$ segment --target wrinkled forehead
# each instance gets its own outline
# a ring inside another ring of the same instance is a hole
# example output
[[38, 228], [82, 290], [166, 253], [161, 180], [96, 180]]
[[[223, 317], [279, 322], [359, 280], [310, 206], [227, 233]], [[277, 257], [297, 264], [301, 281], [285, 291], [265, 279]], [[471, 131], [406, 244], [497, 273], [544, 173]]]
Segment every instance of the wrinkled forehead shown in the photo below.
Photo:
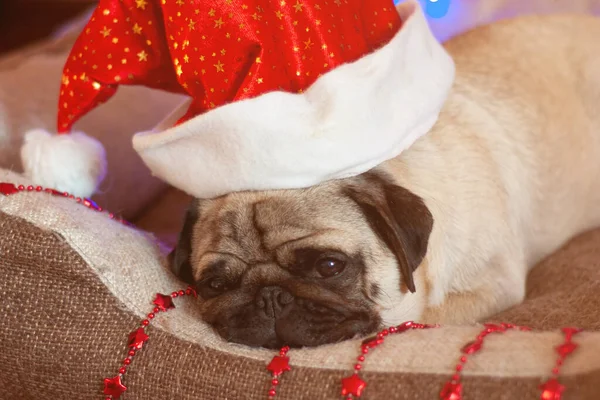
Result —
[[214, 200], [199, 202], [200, 217], [194, 233], [194, 243], [198, 252], [217, 252], [228, 253], [249, 261], [259, 261], [268, 259], [274, 251], [286, 244], [294, 242], [299, 246], [312, 246], [329, 247], [349, 251], [358, 244], [352, 239], [361, 216], [351, 201], [335, 190], [306, 190], [302, 191], [286, 191], [271, 193], [246, 193], [234, 194]]

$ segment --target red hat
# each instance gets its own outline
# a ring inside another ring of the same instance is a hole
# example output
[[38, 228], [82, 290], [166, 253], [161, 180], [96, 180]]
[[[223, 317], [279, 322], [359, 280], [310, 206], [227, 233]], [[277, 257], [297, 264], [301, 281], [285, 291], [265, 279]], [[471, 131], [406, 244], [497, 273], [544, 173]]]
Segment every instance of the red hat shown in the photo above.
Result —
[[[134, 135], [133, 146], [155, 175], [196, 197], [210, 198], [234, 191], [309, 187], [327, 180], [357, 175], [399, 154], [432, 127], [453, 81], [454, 67], [452, 60], [431, 34], [417, 1], [411, 0], [395, 8], [392, 0], [101, 0], [73, 48], [64, 68], [58, 112], [58, 135], [52, 136], [35, 131], [28, 134], [22, 153], [24, 167], [34, 181], [85, 196], [92, 193], [103, 175], [103, 150], [84, 134], [70, 134], [73, 124], [86, 113], [110, 98], [121, 84], [140, 85], [189, 95], [190, 99], [154, 130]], [[78, 165], [65, 165], [74, 157]], [[66, 158], [65, 151], [78, 154]]]

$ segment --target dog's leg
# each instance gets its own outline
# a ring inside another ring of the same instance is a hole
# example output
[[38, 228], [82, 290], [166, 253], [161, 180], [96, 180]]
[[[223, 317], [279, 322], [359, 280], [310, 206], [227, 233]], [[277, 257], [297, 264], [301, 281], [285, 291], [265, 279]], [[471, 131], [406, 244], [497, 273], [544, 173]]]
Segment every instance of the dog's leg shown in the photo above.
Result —
[[527, 269], [525, 262], [510, 261], [501, 256], [497, 261], [490, 263], [480, 276], [472, 281], [478, 282], [473, 289], [465, 291], [449, 293], [442, 304], [435, 306], [427, 306], [419, 322], [428, 323], [451, 324], [468, 324], [475, 323], [506, 309], [518, 304], [524, 300]]

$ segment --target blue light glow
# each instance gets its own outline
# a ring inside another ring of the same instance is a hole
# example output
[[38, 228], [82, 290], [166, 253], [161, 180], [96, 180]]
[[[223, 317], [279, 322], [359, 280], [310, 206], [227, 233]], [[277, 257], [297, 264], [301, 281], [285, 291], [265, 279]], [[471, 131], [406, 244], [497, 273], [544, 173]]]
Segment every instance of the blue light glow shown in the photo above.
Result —
[[[468, 15], [468, 1], [462, 0], [419, 0], [432, 29], [438, 40], [444, 41], [456, 34], [460, 27], [464, 26], [465, 19]], [[394, 0], [395, 5], [401, 3], [406, 0]]]
[[[452, 0], [419, 0], [428, 17], [433, 18], [441, 18], [447, 15], [451, 4]], [[404, 0], [394, 0], [395, 4], [399, 3]]]

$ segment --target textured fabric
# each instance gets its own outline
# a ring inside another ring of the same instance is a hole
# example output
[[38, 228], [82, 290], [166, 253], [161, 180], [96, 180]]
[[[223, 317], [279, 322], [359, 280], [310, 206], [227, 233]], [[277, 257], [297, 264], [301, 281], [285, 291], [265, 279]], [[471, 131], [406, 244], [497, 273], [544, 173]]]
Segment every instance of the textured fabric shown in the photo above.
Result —
[[[23, 218], [39, 227], [56, 232], [82, 256], [90, 268], [114, 296], [122, 302], [126, 308], [142, 319], [148, 311], [148, 302], [156, 292], [168, 293], [183, 286], [164, 266], [160, 248], [145, 233], [128, 228], [109, 219], [103, 214], [86, 209], [67, 199], [48, 196], [36, 193], [22, 193], [17, 195], [0, 198], [0, 211]], [[374, 353], [369, 370], [392, 372], [430, 372], [445, 373], [452, 370], [459, 356], [459, 349], [474, 338], [481, 328], [467, 326], [463, 327], [450, 327], [429, 332], [414, 332], [389, 340], [387, 347], [392, 353]], [[556, 332], [530, 333], [513, 333], [491, 341], [473, 365], [477, 367], [472, 373], [502, 376], [532, 376], [547, 372], [554, 361], [555, 356], [550, 348], [561, 343], [562, 335]], [[271, 356], [270, 352], [249, 349], [241, 346], [231, 346], [215, 335], [201, 320], [193, 302], [187, 302], [175, 313], [169, 313], [155, 323], [156, 327], [160, 328], [183, 340], [240, 356], [253, 358], [264, 362]], [[295, 353], [294, 358], [295, 365], [311, 366], [318, 365], [328, 369], [346, 369], [355, 359], [359, 341], [355, 340]], [[572, 362], [565, 367], [564, 373], [581, 373], [600, 366], [600, 356], [594, 359], [593, 354], [580, 352], [574, 355]], [[582, 335], [578, 340], [590, 342], [586, 345], [600, 353], [600, 342], [596, 337]], [[421, 357], [421, 348], [427, 348], [437, 357]], [[506, 360], [517, 359], [516, 363], [498, 362], [499, 358]], [[400, 358], [386, 356], [393, 353], [404, 355]], [[518, 341], [516, 345], [508, 346], [514, 341]], [[13, 174], [13, 181], [18, 178]], [[3, 180], [10, 180], [10, 175]]]
[[[151, 308], [150, 303], [156, 292], [166, 293], [184, 287], [162, 265], [161, 250], [148, 235], [112, 221], [104, 214], [89, 210], [69, 200], [38, 193], [22, 193], [0, 197], [0, 293], [3, 322], [0, 326], [0, 362], [4, 367], [0, 379], [6, 398], [17, 399], [64, 398], [97, 399], [102, 389], [102, 378], [114, 376], [124, 356], [127, 336]], [[488, 338], [481, 353], [471, 359], [464, 373], [464, 399], [539, 399], [538, 386], [548, 375], [556, 360], [554, 347], [562, 343], [564, 337], [555, 328], [573, 324], [594, 330], [599, 317], [597, 286], [600, 270], [597, 266], [600, 230], [578, 238], [533, 271], [527, 302], [499, 317], [503, 322], [518, 322], [549, 330], [544, 332], [513, 332]], [[264, 368], [274, 353], [225, 343], [200, 321], [193, 299], [176, 299], [177, 309], [157, 318], [149, 329], [151, 340], [135, 359], [124, 381], [129, 389], [123, 399], [264, 399], [270, 380]], [[462, 326], [410, 332], [389, 338], [383, 347], [369, 355], [362, 375], [369, 383], [365, 398], [433, 399], [453, 372], [463, 346], [475, 338], [481, 327]], [[282, 378], [279, 399], [305, 399], [338, 398], [339, 379], [350, 373], [360, 345], [360, 339], [309, 350], [292, 350], [290, 354], [293, 371]], [[580, 346], [564, 365], [560, 380], [568, 387], [568, 399], [596, 400], [600, 393], [600, 332], [585, 332], [574, 339]], [[578, 301], [554, 301], [552, 308], [565, 308], [552, 319], [544, 296], [572, 296], [572, 285], [578, 286]], [[15, 174], [3, 173], [0, 180], [28, 184]]]
[[595, 230], [574, 239], [561, 250], [540, 263], [529, 275], [527, 283], [527, 299], [523, 304], [505, 311], [490, 319], [498, 321], [510, 321], [514, 323], [545, 330], [554, 329], [564, 326], [576, 326], [582, 329], [600, 331], [600, 230]]
[[[111, 294], [78, 254], [59, 236], [52, 232], [39, 229], [19, 218], [0, 213], [0, 263], [3, 324], [0, 330], [0, 341], [3, 345], [0, 361], [4, 367], [0, 380], [3, 389], [1, 399], [101, 399], [102, 378], [113, 376], [125, 354], [126, 335], [139, 324], [139, 319], [130, 312]], [[162, 330], [149, 327], [150, 340], [134, 360], [124, 380], [128, 389], [123, 399], [264, 399], [269, 385], [269, 377], [265, 370], [265, 362], [220, 351], [179, 339]], [[386, 398], [403, 399], [434, 399], [451, 373], [403, 373], [369, 372], [373, 360], [384, 352], [375, 352], [365, 367], [363, 377], [369, 385], [365, 395], [372, 399]], [[313, 368], [293, 366], [293, 370], [282, 378], [278, 397], [282, 399], [334, 399], [339, 397], [339, 380], [350, 371], [350, 362], [345, 368], [323, 369], [313, 362]], [[471, 376], [464, 374], [464, 399], [538, 399], [541, 376], [501, 379], [491, 376]], [[562, 378], [568, 389], [568, 399], [597, 400], [600, 368], [590, 372]], [[419, 357], [436, 358], [425, 346], [419, 350]], [[386, 351], [387, 357], [407, 357], [403, 353]], [[292, 351], [291, 356], [294, 361], [298, 352]], [[474, 358], [472, 367], [478, 368]]]

